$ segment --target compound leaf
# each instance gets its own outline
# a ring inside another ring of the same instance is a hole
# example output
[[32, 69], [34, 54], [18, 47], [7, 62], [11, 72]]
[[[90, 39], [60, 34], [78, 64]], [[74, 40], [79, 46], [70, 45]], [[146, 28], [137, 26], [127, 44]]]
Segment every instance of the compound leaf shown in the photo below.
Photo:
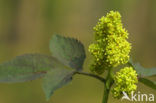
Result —
[[139, 81], [149, 87], [156, 90], [156, 84], [153, 82], [145, 78], [139, 78]]
[[78, 70], [82, 70], [82, 68], [84, 61], [85, 57], [86, 57], [84, 48], [83, 44], [79, 41], [75, 39], [71, 38], [64, 37], [59, 35], [53, 35], [53, 36], [50, 42], [50, 49], [52, 53], [52, 56], [56, 57], [59, 60], [66, 65], [72, 67], [70, 68], [74, 68]]
[[132, 60], [132, 58], [129, 62], [135, 69], [137, 72], [139, 76], [144, 77], [151, 76], [155, 76], [156, 74], [156, 68], [145, 68], [138, 63], [134, 63]]
[[24, 55], [18, 56], [15, 58], [7, 62], [5, 62], [1, 64], [0, 65], [0, 82], [9, 82], [7, 83], [16, 82], [23, 82], [31, 80], [33, 80], [42, 76], [49, 70], [50, 70], [54, 68], [58, 65], [60, 65], [59, 61], [53, 57], [37, 54], [26, 54]]
[[71, 81], [72, 79], [73, 73], [74, 75], [74, 71], [75, 70], [71, 69], [66, 68], [66, 70], [63, 66], [63, 68], [58, 66], [56, 69], [48, 71], [47, 73], [43, 79], [43, 89], [46, 96], [46, 99], [49, 100], [49, 99], [53, 93], [56, 89], [60, 88]]

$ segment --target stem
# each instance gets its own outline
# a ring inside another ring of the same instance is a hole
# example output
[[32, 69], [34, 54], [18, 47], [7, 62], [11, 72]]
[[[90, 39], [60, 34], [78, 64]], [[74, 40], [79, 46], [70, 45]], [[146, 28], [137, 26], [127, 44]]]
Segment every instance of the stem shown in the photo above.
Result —
[[111, 87], [112, 86], [114, 81], [113, 82], [113, 77], [112, 68], [109, 68], [108, 75], [107, 73], [106, 83], [104, 84], [104, 88], [103, 99], [102, 103], [107, 103], [109, 95], [109, 94]]
[[130, 66], [132, 66], [135, 70], [135, 68], [132, 63], [128, 62], [127, 64]]
[[93, 77], [103, 82], [104, 83], [107, 81], [103, 78], [97, 75], [85, 72], [78, 71], [76, 72], [75, 73], [75, 74], [79, 74], [88, 76]]
[[107, 103], [109, 94], [110, 89], [108, 89], [107, 90], [106, 85], [104, 85], [104, 90], [103, 99], [102, 103]]
[[73, 74], [79, 74], [89, 76], [97, 79], [104, 83], [104, 90], [103, 99], [102, 103], [107, 103], [109, 95], [110, 89], [113, 83], [113, 78], [112, 69], [110, 68], [108, 72], [107, 78], [105, 79], [97, 75], [85, 72], [77, 71]]

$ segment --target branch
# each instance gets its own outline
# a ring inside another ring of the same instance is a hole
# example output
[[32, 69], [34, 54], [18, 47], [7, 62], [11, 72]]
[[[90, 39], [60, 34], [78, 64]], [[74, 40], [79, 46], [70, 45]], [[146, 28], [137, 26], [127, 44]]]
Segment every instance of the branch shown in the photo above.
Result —
[[135, 68], [131, 62], [130, 61], [127, 63], [130, 67], [131, 65], [135, 70]]
[[75, 74], [79, 74], [89, 76], [97, 79], [105, 83], [107, 81], [105, 79], [97, 75], [85, 72], [77, 71], [76, 70]]

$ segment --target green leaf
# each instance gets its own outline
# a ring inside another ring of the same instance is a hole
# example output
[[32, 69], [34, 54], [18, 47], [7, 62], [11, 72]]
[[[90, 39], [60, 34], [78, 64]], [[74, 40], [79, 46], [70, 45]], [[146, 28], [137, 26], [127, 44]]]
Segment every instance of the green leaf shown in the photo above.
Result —
[[60, 88], [71, 81], [72, 79], [73, 73], [74, 75], [74, 70], [72, 69], [66, 69], [68, 68], [64, 69], [66, 68], [60, 66], [56, 67], [54, 70], [48, 71], [48, 72], [43, 79], [43, 89], [46, 96], [46, 99], [49, 100], [49, 99], [53, 93], [56, 89]]
[[156, 74], [156, 68], [145, 68], [138, 63], [134, 63], [132, 60], [132, 58], [129, 62], [135, 69], [137, 72], [139, 76], [144, 77], [151, 76], [155, 76]]
[[18, 56], [14, 59], [10, 61], [0, 64], [0, 82], [9, 82], [7, 83], [16, 82], [22, 82], [30, 80], [33, 80], [42, 76], [49, 70], [53, 69], [54, 68], [58, 66], [56, 65], [60, 65], [59, 61], [53, 57], [37, 54], [24, 54], [26, 55]]
[[147, 86], [151, 88], [156, 90], [156, 84], [153, 82], [145, 78], [139, 78], [139, 81], [146, 85]]
[[66, 65], [72, 67], [70, 68], [74, 68], [78, 70], [82, 70], [82, 68], [84, 61], [85, 57], [86, 57], [84, 48], [83, 44], [79, 41], [75, 39], [71, 38], [64, 37], [59, 35], [53, 35], [53, 36], [50, 42], [50, 49], [52, 53], [52, 55], [58, 59], [59, 60]]

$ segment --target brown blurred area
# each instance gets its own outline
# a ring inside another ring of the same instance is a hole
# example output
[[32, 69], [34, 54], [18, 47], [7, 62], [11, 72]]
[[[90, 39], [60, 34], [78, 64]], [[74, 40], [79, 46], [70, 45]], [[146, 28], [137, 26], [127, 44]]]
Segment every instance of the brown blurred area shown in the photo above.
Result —
[[[149, 68], [156, 67], [156, 4], [156, 0], [0, 0], [0, 62], [3, 62], [9, 60], [18, 55], [26, 53], [40, 53], [44, 54], [51, 55], [49, 49], [49, 41], [51, 37], [55, 33], [79, 39], [85, 46], [87, 56], [84, 67], [84, 71], [89, 71], [88, 66], [90, 64], [90, 60], [91, 56], [88, 52], [88, 46], [93, 40], [93, 28], [100, 17], [104, 15], [111, 10], [119, 11], [122, 15], [124, 26], [129, 32], [129, 40], [132, 44], [132, 48], [131, 55], [134, 60], [139, 62], [145, 67]], [[29, 82], [24, 83], [8, 84], [0, 84], [0, 103], [100, 103], [102, 99], [103, 91], [103, 84], [96, 80], [88, 77], [80, 76], [76, 75], [73, 80], [69, 85], [62, 88], [56, 91], [52, 97], [49, 102], [46, 102], [44, 94], [42, 90], [41, 84], [41, 80], [37, 80]], [[145, 86], [139, 82], [138, 90], [142, 93], [151, 93], [156, 94], [156, 91]], [[121, 103], [121, 100], [114, 99], [110, 93], [109, 103]], [[122, 101], [122, 103], [131, 103], [126, 101]], [[156, 78], [151, 78], [152, 80], [156, 80]]]

